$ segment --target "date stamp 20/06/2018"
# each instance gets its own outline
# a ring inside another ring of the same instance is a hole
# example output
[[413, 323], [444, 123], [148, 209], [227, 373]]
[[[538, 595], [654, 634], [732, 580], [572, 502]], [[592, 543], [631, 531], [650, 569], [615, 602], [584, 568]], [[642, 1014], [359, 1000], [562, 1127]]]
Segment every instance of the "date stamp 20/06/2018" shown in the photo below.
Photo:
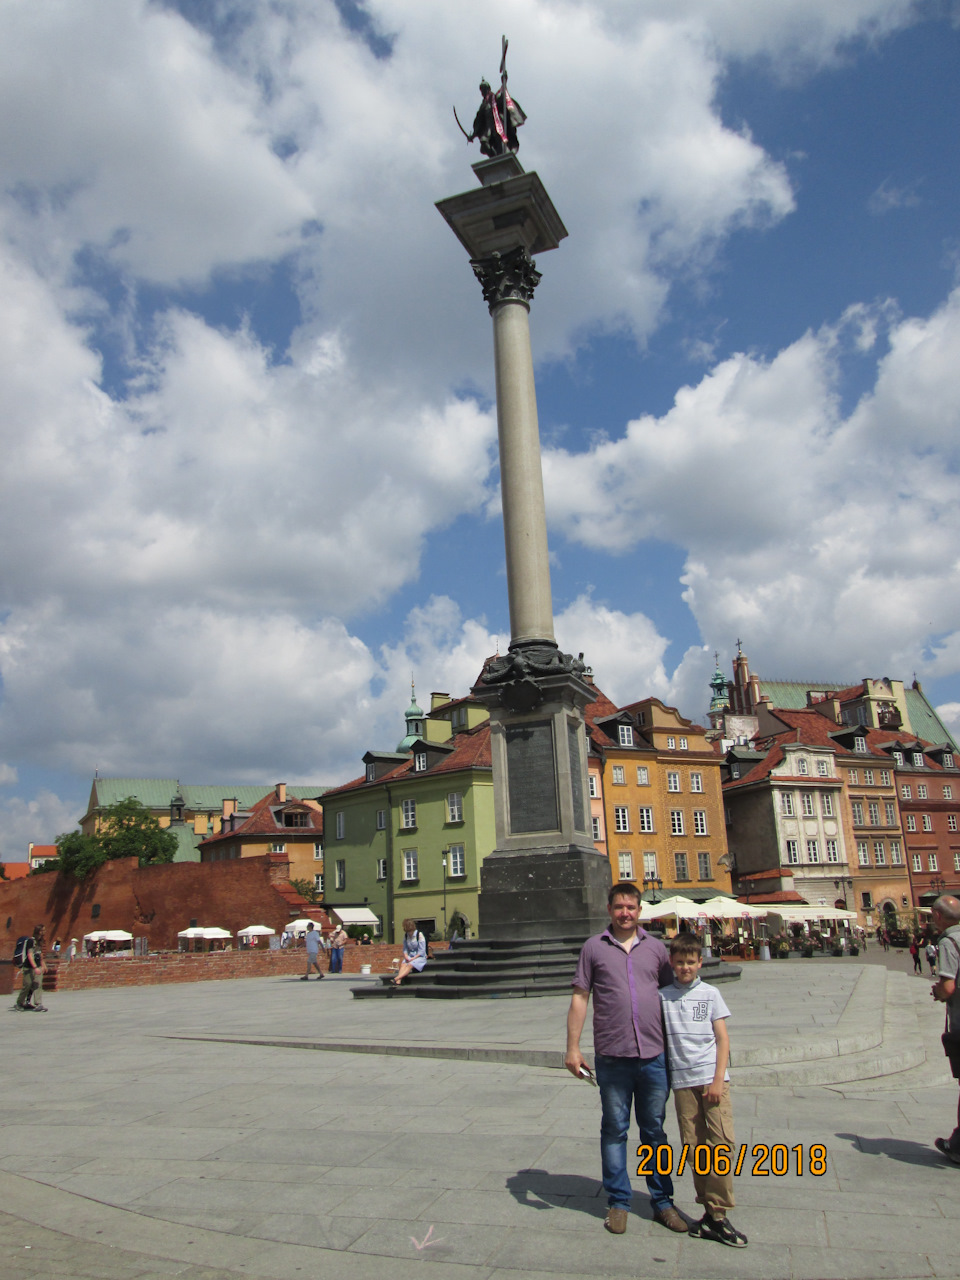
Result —
[[748, 1174], [755, 1177], [784, 1176], [793, 1171], [797, 1177], [809, 1172], [814, 1177], [823, 1176], [827, 1169], [827, 1148], [821, 1144], [797, 1144], [793, 1146], [760, 1143], [751, 1146], [740, 1144], [736, 1151], [728, 1144], [690, 1146], [684, 1143], [675, 1162], [674, 1149], [668, 1144], [657, 1145], [642, 1144], [636, 1149], [639, 1162], [637, 1176], [649, 1177], [655, 1172], [661, 1175], [683, 1174], [689, 1160], [697, 1174], [722, 1176]]

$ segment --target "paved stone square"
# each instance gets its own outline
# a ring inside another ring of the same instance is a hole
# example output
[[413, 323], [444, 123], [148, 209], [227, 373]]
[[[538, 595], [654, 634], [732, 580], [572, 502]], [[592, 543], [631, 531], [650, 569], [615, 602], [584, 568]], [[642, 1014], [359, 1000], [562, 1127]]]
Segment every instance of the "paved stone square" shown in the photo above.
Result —
[[[672, 1234], [652, 1223], [641, 1179], [626, 1237], [612, 1237], [602, 1229], [605, 1202], [600, 1185], [598, 1093], [558, 1069], [563, 1046], [566, 999], [354, 1002], [352, 977], [305, 984], [293, 977], [51, 995], [49, 1014], [6, 1014], [5, 1069], [0, 1090], [0, 1273], [5, 1277], [186, 1277], [191, 1280], [331, 1274], [404, 1280], [429, 1268], [475, 1280], [522, 1276], [804, 1277], [957, 1276], [955, 1213], [960, 1174], [932, 1149], [932, 1138], [952, 1129], [958, 1095], [938, 1043], [943, 1015], [929, 998], [929, 980], [911, 978], [895, 960], [867, 963], [796, 960], [746, 965], [741, 982], [723, 987], [731, 1012], [737, 1140], [748, 1145], [732, 1220], [751, 1240], [746, 1251]], [[779, 1147], [790, 1171], [752, 1174], [754, 1146]], [[677, 1181], [677, 1207], [698, 1218], [689, 1171]], [[827, 1148], [826, 1172], [814, 1177], [808, 1158], [816, 1142]], [[678, 1133], [670, 1105], [667, 1132]]]

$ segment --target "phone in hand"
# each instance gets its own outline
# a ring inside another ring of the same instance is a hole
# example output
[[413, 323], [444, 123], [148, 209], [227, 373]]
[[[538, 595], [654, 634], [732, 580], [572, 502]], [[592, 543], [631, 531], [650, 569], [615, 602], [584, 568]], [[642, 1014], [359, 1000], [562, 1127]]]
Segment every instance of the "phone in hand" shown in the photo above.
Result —
[[597, 1083], [591, 1071], [585, 1064], [581, 1064], [577, 1073], [579, 1077], [586, 1080], [595, 1087], [597, 1087]]

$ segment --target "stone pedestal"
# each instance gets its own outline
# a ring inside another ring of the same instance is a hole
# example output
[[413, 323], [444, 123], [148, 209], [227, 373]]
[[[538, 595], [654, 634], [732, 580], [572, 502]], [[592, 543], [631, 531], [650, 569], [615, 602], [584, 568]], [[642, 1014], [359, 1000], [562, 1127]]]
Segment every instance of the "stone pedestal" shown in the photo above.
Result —
[[501, 485], [511, 630], [509, 653], [489, 664], [473, 692], [490, 710], [497, 847], [482, 863], [478, 921], [482, 939], [582, 937], [607, 925], [606, 894], [610, 884], [609, 862], [592, 846], [583, 711], [593, 694], [582, 678], [583, 662], [559, 651], [554, 633], [535, 385], [529, 334], [529, 304], [541, 277], [530, 255], [555, 248], [567, 233], [537, 174], [525, 174], [515, 155], [509, 153], [473, 165], [481, 187], [438, 202], [437, 207], [469, 254], [493, 322]]

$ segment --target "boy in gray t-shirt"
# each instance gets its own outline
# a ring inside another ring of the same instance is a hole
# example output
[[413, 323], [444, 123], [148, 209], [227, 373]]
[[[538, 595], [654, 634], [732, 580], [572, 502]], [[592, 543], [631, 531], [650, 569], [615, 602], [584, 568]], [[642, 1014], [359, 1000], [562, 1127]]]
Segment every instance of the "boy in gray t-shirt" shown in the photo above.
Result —
[[[694, 933], [681, 933], [670, 941], [670, 962], [675, 974], [674, 983], [660, 990], [671, 1084], [682, 1142], [688, 1147], [688, 1159], [692, 1167], [697, 1201], [706, 1209], [702, 1220], [690, 1228], [690, 1235], [739, 1247], [747, 1246], [747, 1238], [730, 1224], [726, 1211], [734, 1206], [732, 1163], [734, 1136], [728, 1072], [729, 1042], [725, 1021], [730, 1012], [718, 990], [700, 979], [702, 945]], [[710, 1148], [707, 1173], [699, 1174], [694, 1153], [697, 1146]], [[725, 1144], [726, 1154], [715, 1149]], [[717, 1172], [718, 1165], [727, 1172]]]

